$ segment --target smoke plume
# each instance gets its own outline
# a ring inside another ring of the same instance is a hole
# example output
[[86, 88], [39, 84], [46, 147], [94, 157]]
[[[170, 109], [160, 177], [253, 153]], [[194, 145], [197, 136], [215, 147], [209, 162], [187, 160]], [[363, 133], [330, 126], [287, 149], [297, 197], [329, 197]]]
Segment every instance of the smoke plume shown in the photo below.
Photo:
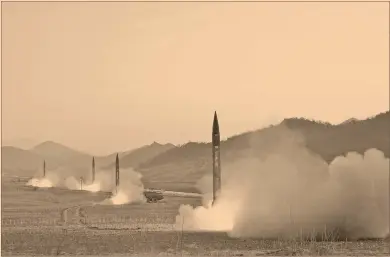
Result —
[[53, 187], [53, 185], [51, 181], [49, 179], [45, 178], [31, 178], [26, 184], [26, 185], [35, 187], [46, 188]]
[[[108, 204], [119, 205], [131, 203], [143, 203], [147, 201], [144, 194], [144, 188], [143, 184], [141, 180], [142, 176], [141, 174], [131, 169], [127, 169], [129, 170], [120, 171], [120, 183], [117, 189], [112, 190], [112, 197], [102, 202], [101, 204]], [[115, 183], [115, 181], [112, 182]]]
[[290, 131], [285, 131], [276, 139], [261, 143], [272, 145], [266, 155], [243, 158], [233, 162], [222, 162], [222, 185], [219, 199], [211, 207], [212, 193], [212, 175], [206, 175], [198, 183], [198, 187], [203, 193], [203, 206], [195, 207], [184, 205], [180, 206], [176, 221], [177, 229], [216, 231], [226, 231], [231, 237], [261, 237], [268, 238], [299, 237], [312, 237], [326, 234], [350, 239], [367, 238], [383, 238], [389, 233], [389, 195], [388, 191], [389, 175], [389, 161], [380, 150], [368, 149], [363, 155], [353, 152], [337, 157], [329, 165], [318, 156], [313, 154], [304, 146], [302, 138]]
[[45, 175], [47, 176], [45, 177], [38, 177], [38, 176], [31, 179], [26, 183], [26, 185], [35, 187], [44, 188], [48, 188], [55, 187], [59, 184], [60, 180], [60, 179], [56, 174], [50, 173]]
[[115, 173], [107, 170], [96, 170], [95, 179], [94, 183], [91, 182], [86, 172], [84, 172], [83, 180], [81, 181], [79, 176], [77, 176], [68, 169], [64, 167], [60, 167], [47, 173], [45, 178], [32, 178], [26, 185], [37, 187], [55, 187], [66, 188], [70, 190], [83, 190], [92, 192], [96, 192], [100, 191], [113, 193], [112, 197], [102, 202], [102, 204], [125, 204], [135, 202], [142, 202], [146, 201], [144, 194], [144, 187], [140, 177], [142, 177], [140, 173], [136, 172], [132, 169], [120, 169], [120, 184], [117, 192], [115, 186]]

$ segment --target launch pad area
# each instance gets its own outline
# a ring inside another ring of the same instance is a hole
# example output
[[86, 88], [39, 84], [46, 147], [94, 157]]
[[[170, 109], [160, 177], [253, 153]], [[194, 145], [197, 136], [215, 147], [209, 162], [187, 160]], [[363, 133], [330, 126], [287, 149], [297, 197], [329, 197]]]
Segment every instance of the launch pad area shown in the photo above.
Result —
[[93, 193], [85, 191], [64, 190], [56, 189], [38, 190], [33, 193], [24, 187], [24, 181], [2, 179], [2, 255], [107, 255], [122, 254], [139, 256], [145, 254], [186, 255], [252, 256], [289, 255], [293, 253], [299, 255], [311, 252], [315, 249], [331, 255], [343, 255], [357, 253], [361, 255], [383, 255], [388, 252], [388, 242], [382, 241], [348, 242], [300, 242], [254, 239], [240, 239], [229, 237], [226, 233], [218, 232], [197, 232], [177, 231], [174, 227], [176, 215], [181, 204], [200, 205], [202, 199], [198, 197], [169, 195], [157, 203], [149, 204], [101, 205], [91, 204], [107, 199], [107, 193]]

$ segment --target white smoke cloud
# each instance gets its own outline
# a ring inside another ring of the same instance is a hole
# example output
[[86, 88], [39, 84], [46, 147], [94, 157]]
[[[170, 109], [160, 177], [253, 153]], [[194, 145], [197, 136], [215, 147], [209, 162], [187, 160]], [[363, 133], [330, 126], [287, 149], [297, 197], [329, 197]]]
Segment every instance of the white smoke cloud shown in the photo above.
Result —
[[45, 177], [36, 177], [29, 180], [26, 184], [26, 185], [35, 187], [44, 188], [49, 188], [57, 186], [60, 180], [60, 179], [56, 174], [52, 173], [48, 174], [47, 173]]
[[[112, 190], [112, 197], [102, 202], [102, 204], [108, 204], [119, 205], [131, 203], [143, 203], [147, 201], [144, 194], [144, 186], [141, 180], [142, 176], [140, 173], [136, 172], [132, 169], [128, 169], [120, 172], [120, 183], [117, 190], [116, 189]], [[115, 182], [113, 179], [113, 183]]]
[[37, 187], [57, 187], [66, 188], [70, 190], [83, 190], [93, 192], [97, 192], [101, 191], [108, 192], [112, 192], [113, 196], [110, 198], [105, 200], [102, 204], [126, 204], [134, 202], [145, 202], [146, 200], [144, 194], [144, 187], [142, 181], [141, 182], [142, 175], [132, 169], [120, 169], [120, 184], [117, 193], [115, 187], [115, 174], [113, 170], [112, 172], [105, 170], [97, 170], [95, 176], [95, 180], [93, 184], [84, 176], [82, 181], [70, 171], [65, 168], [61, 167], [46, 173], [46, 178], [32, 178], [26, 185]]
[[357, 153], [348, 153], [346, 157], [341, 156], [334, 159], [329, 165], [317, 156], [311, 153], [304, 147], [301, 139], [293, 136], [286, 136], [272, 146], [272, 151], [263, 159], [253, 157], [223, 164], [221, 194], [215, 204], [211, 207], [212, 175], [207, 175], [199, 181], [198, 187], [203, 193], [203, 206], [194, 207], [187, 205], [180, 206], [176, 222], [177, 229], [192, 230], [226, 231], [233, 237], [274, 237], [311, 236], [338, 231], [339, 236], [345, 236], [351, 239], [366, 237], [384, 238], [389, 231], [389, 195], [388, 191], [389, 175], [389, 159], [384, 157], [383, 153], [375, 149], [367, 150], [363, 156]]
[[35, 187], [46, 188], [53, 187], [53, 185], [51, 181], [47, 179], [43, 178], [32, 178], [25, 184], [27, 185]]

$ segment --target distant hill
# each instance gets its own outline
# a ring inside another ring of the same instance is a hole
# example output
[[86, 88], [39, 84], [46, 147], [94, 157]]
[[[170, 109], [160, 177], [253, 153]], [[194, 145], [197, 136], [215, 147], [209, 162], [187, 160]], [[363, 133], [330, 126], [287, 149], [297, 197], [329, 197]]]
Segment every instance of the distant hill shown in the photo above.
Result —
[[65, 172], [70, 175], [84, 176], [91, 168], [92, 156], [86, 153], [84, 153], [58, 143], [51, 141], [46, 141], [30, 149], [30, 151], [40, 156], [46, 160], [48, 170], [56, 171], [54, 170], [60, 167], [61, 172]]
[[84, 154], [71, 148], [55, 142], [51, 141], [46, 141], [35, 146], [30, 149], [31, 151], [46, 157], [54, 157], [64, 159], [77, 155]]
[[[95, 164], [97, 169], [103, 169], [103, 170], [112, 168], [111, 164], [114, 163], [115, 163], [117, 153], [120, 159], [123, 157], [123, 156], [132, 151], [133, 150], [128, 150], [130, 151], [127, 151], [115, 153], [110, 154], [106, 156], [95, 156]], [[91, 159], [89, 162], [89, 166], [91, 166]]]
[[79, 152], [68, 147], [51, 141], [47, 141], [36, 146], [28, 150], [25, 150], [10, 146], [2, 146], [2, 172], [9, 173], [13, 175], [24, 176], [34, 176], [37, 172], [42, 172], [44, 159], [46, 162], [46, 168], [48, 172], [54, 171], [58, 168], [61, 168], [71, 175], [75, 174], [75, 175], [84, 173], [86, 169], [91, 167], [92, 157], [87, 154]]
[[[279, 143], [285, 140], [294, 140], [297, 134], [302, 135], [302, 144], [328, 162], [332, 161], [337, 156], [342, 155], [350, 151], [355, 151], [361, 153], [370, 148], [376, 148], [384, 152], [388, 158], [390, 154], [390, 114], [388, 111], [364, 120], [355, 120], [336, 125], [324, 122], [309, 120], [302, 118], [294, 118], [284, 119], [280, 124], [253, 131], [231, 137], [221, 143], [221, 153], [222, 165], [246, 156], [256, 156], [260, 158], [276, 150], [280, 151]], [[173, 189], [193, 187], [196, 181], [212, 170], [211, 143], [197, 143], [191, 142], [182, 146], [171, 149], [140, 165], [138, 171], [142, 173], [146, 182], [156, 187], [162, 187]]]
[[[120, 157], [120, 167], [123, 168], [136, 168], [140, 165], [144, 163], [169, 150], [176, 148], [177, 147], [172, 144], [160, 144], [156, 142], [153, 143], [127, 152], [121, 156]], [[105, 168], [113, 168], [115, 165], [115, 159], [113, 159], [112, 163], [111, 163]]]
[[[233, 136], [221, 142], [221, 152], [222, 166], [241, 158], [251, 156], [261, 158], [275, 151], [280, 151], [280, 143], [286, 140], [297, 140], [313, 152], [322, 157], [325, 161], [329, 162], [337, 156], [342, 155], [350, 151], [354, 151], [362, 153], [369, 148], [376, 148], [384, 152], [385, 156], [390, 157], [390, 113], [388, 111], [364, 120], [351, 119], [337, 125], [324, 122], [310, 120], [303, 118], [291, 118], [285, 119], [279, 124]], [[143, 180], [146, 187], [153, 187], [173, 190], [194, 191], [194, 185], [204, 174], [210, 173], [212, 168], [211, 151], [211, 144], [192, 142], [178, 147], [171, 144], [162, 144], [154, 143], [132, 150], [119, 153], [121, 168], [133, 167], [143, 175]], [[45, 158], [49, 170], [58, 167], [64, 167], [76, 174], [82, 175], [86, 172], [90, 172], [92, 156], [57, 143], [48, 141], [38, 145], [30, 150], [23, 150], [18, 148], [7, 146], [2, 147], [2, 171], [16, 175], [30, 176], [42, 169], [42, 163]], [[114, 169], [116, 153], [106, 156], [95, 157], [97, 169], [105, 168], [110, 170]]]
[[75, 161], [75, 159], [79, 160], [83, 158], [86, 158], [91, 159], [91, 156], [85, 153], [80, 152], [58, 143], [51, 141], [46, 141], [30, 149], [30, 151], [39, 155], [46, 159], [49, 159], [53, 161], [53, 160], [59, 163], [65, 163], [71, 160]]
[[[91, 170], [92, 160], [92, 155], [78, 151], [58, 143], [51, 141], [46, 141], [28, 150], [25, 150], [10, 146], [2, 146], [2, 171], [13, 175], [28, 176], [32, 176], [39, 171], [40, 173], [43, 168], [43, 161], [46, 160], [46, 167], [48, 172], [66, 172], [67, 175], [78, 176], [88, 176]], [[120, 158], [120, 164], [122, 168], [135, 167], [140, 163], [142, 163], [175, 146], [171, 144], [162, 144], [155, 143], [135, 149], [118, 153]], [[95, 164], [97, 169], [113, 169], [115, 164], [116, 152], [106, 156], [95, 156]]]
[[350, 118], [350, 119], [343, 121], [345, 122], [343, 122], [339, 124], [344, 124], [353, 123], [359, 121], [358, 119], [354, 118]]
[[37, 154], [30, 151], [10, 146], [2, 147], [1, 157], [2, 175], [10, 175], [29, 176], [33, 174], [37, 173], [42, 170], [43, 164], [43, 158]]

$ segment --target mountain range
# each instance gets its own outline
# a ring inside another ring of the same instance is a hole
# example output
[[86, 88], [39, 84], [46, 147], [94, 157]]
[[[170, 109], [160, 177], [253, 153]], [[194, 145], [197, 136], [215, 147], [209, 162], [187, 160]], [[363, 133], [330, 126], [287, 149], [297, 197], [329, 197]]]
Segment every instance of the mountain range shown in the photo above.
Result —
[[[57, 169], [71, 171], [70, 174], [75, 175], [84, 175], [91, 170], [92, 160], [93, 156], [89, 154], [75, 150], [67, 146], [51, 141], [46, 141], [30, 149], [26, 150], [11, 146], [2, 146], [2, 174], [6, 174], [18, 176], [34, 176], [42, 173], [44, 160], [46, 163], [46, 169], [49, 171], [54, 171]], [[106, 156], [94, 156], [97, 170], [105, 170], [114, 169], [116, 154], [118, 154], [121, 160], [121, 168], [135, 168], [141, 163], [150, 159], [161, 153], [174, 147], [172, 144], [160, 144], [156, 142], [136, 149], [123, 152], [113, 153]]]
[[[232, 162], [240, 158], [254, 156], [261, 158], [272, 152], [277, 151], [277, 147], [284, 140], [291, 140], [298, 135], [301, 144], [328, 162], [339, 156], [351, 151], [362, 153], [369, 148], [376, 148], [382, 151], [388, 158], [390, 153], [390, 113], [388, 111], [364, 120], [350, 119], [338, 125], [301, 118], [291, 118], [285, 119], [279, 124], [233, 136], [221, 142], [221, 154], [222, 164]], [[212, 167], [211, 150], [211, 143], [190, 142], [179, 147], [172, 144], [162, 144], [154, 143], [132, 150], [119, 153], [121, 169], [131, 167], [142, 174], [145, 185], [171, 190], [192, 191], [195, 184], [203, 175], [211, 171]], [[48, 170], [60, 167], [65, 167], [77, 174], [91, 171], [92, 156], [86, 153], [80, 152], [63, 145], [49, 141], [40, 144], [28, 150], [24, 150], [10, 146], [2, 146], [2, 173], [23, 176], [32, 176], [38, 172], [41, 172], [43, 160], [46, 160]], [[106, 156], [95, 157], [97, 169], [114, 170], [116, 153]]]
[[[229, 138], [221, 142], [221, 158], [222, 166], [234, 162], [238, 159], [251, 157], [262, 158], [271, 153], [281, 151], [281, 145], [288, 140], [298, 140], [305, 147], [329, 163], [336, 157], [352, 151], [362, 153], [372, 147], [382, 151], [388, 158], [390, 154], [390, 113], [388, 111], [363, 120], [350, 119], [345, 122], [335, 125], [325, 122], [310, 120], [303, 118], [292, 118], [284, 119], [279, 125], [272, 125], [261, 129], [240, 134]], [[191, 142], [181, 146], [167, 151], [140, 165], [137, 170], [142, 173], [145, 180], [157, 187], [167, 188], [174, 190], [193, 191], [195, 183], [205, 174], [210, 173], [212, 169], [211, 143], [199, 143]]]

